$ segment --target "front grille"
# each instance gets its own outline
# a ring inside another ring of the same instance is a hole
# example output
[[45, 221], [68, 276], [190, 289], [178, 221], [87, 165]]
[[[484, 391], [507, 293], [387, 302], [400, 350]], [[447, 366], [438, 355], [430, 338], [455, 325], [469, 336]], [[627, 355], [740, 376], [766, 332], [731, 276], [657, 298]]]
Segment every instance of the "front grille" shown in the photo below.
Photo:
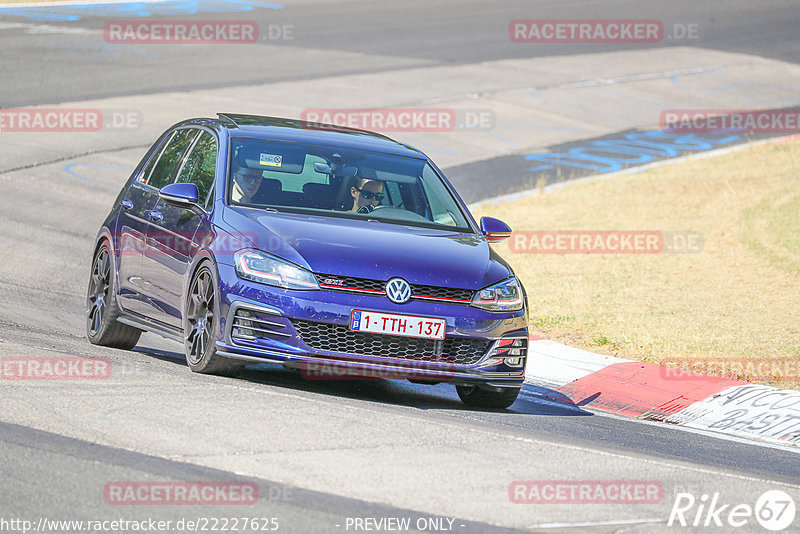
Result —
[[267, 314], [254, 309], [253, 310], [240, 307], [235, 310], [232, 320], [231, 329], [231, 337], [237, 339], [249, 340], [249, 341], [266, 338], [280, 339], [292, 336], [287, 330], [287, 325], [276, 321], [274, 315]]
[[319, 284], [323, 284], [327, 286], [333, 286], [334, 288], [363, 290], [370, 291], [385, 291], [385, 281], [374, 280], [361, 278], [340, 276], [319, 274], [315, 274]]
[[[325, 289], [360, 292], [385, 293], [386, 281], [334, 275], [316, 274], [317, 283], [323, 285]], [[462, 289], [437, 286], [419, 285], [411, 284], [412, 299], [429, 300], [444, 300], [448, 301], [459, 300], [469, 304], [475, 291], [468, 289]]]
[[474, 291], [470, 290], [434, 286], [412, 285], [412, 298], [415, 296], [421, 296], [430, 297], [438, 299], [457, 299], [471, 302]]
[[350, 331], [346, 326], [297, 320], [293, 320], [293, 325], [305, 344], [313, 350], [317, 350], [364, 356], [390, 358], [459, 365], [472, 365], [480, 360], [492, 344], [492, 340], [457, 337], [447, 337], [443, 340], [433, 340]]

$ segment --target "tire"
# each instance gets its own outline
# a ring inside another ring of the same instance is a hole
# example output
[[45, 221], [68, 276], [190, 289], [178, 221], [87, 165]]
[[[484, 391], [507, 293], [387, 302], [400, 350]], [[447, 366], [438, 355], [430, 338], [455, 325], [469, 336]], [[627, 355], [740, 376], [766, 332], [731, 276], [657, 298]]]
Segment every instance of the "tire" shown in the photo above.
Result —
[[218, 285], [215, 269], [211, 268], [209, 263], [204, 263], [196, 271], [189, 286], [185, 301], [184, 325], [185, 353], [188, 366], [193, 372], [233, 377], [245, 366], [238, 364], [217, 354], [215, 340], [219, 326], [217, 289]]
[[521, 388], [503, 388], [499, 391], [494, 389], [487, 389], [474, 385], [457, 385], [456, 389], [461, 401], [470, 406], [495, 409], [504, 409], [510, 407], [516, 400], [520, 392]]
[[87, 319], [86, 323], [87, 337], [92, 344], [128, 350], [135, 347], [143, 331], [116, 321], [121, 313], [116, 301], [116, 294], [115, 273], [111, 262], [109, 242], [103, 240], [97, 249], [93, 258], [87, 293]]

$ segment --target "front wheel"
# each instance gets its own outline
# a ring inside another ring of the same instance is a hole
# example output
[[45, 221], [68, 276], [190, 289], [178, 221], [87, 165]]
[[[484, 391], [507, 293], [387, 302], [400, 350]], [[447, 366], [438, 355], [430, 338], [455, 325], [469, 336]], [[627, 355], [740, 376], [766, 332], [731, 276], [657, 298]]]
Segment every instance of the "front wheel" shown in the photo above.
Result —
[[468, 405], [481, 408], [504, 409], [512, 405], [516, 400], [521, 388], [486, 389], [476, 385], [457, 385], [456, 389], [461, 401]]
[[188, 366], [194, 372], [227, 376], [235, 376], [243, 366], [217, 354], [215, 342], [219, 319], [218, 315], [216, 289], [217, 285], [214, 271], [207, 264], [200, 267], [191, 282], [186, 300], [184, 323], [185, 352]]

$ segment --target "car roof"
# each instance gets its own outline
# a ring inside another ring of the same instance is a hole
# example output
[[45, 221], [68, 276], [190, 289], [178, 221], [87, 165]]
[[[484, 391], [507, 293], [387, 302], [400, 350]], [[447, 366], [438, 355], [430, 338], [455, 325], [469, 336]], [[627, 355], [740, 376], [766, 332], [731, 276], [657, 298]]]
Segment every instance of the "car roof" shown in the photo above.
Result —
[[415, 148], [378, 133], [363, 130], [301, 120], [276, 117], [225, 113], [218, 113], [218, 119], [199, 118], [183, 121], [178, 125], [203, 125], [218, 129], [226, 129], [231, 138], [249, 138], [308, 143], [339, 147], [350, 149], [373, 151], [410, 157], [428, 159], [423, 153]]

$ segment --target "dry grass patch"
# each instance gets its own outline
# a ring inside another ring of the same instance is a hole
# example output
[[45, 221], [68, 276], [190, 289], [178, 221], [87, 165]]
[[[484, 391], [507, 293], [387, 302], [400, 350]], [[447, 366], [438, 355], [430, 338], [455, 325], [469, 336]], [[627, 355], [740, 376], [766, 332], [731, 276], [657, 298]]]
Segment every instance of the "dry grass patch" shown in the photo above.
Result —
[[[720, 156], [669, 165], [641, 173], [582, 183], [509, 203], [481, 207], [474, 215], [499, 217], [516, 230], [624, 230], [697, 231], [703, 236], [704, 246], [700, 253], [618, 254], [512, 254], [507, 242], [496, 248], [511, 263], [528, 290], [532, 332], [590, 350], [656, 363], [685, 357], [700, 364], [699, 370], [788, 387], [800, 387], [800, 244], [800, 141], [791, 141], [748, 148]], [[714, 367], [703, 368], [702, 362], [721, 360], [776, 364], [782, 371], [764, 377], [750, 370], [714, 372]]]

